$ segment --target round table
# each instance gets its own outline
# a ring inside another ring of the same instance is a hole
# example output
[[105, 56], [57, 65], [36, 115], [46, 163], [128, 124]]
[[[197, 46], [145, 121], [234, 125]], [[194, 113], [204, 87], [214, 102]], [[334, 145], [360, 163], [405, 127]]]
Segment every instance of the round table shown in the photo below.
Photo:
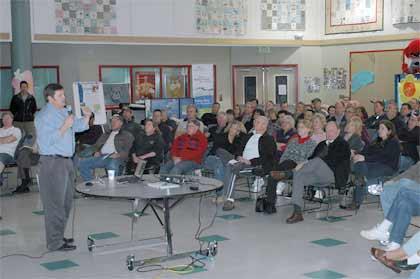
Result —
[[[150, 183], [160, 182], [160, 175], [144, 175], [141, 180], [135, 183], [125, 182], [118, 182], [122, 177], [117, 177], [113, 179], [104, 178], [78, 184], [75, 189], [84, 195], [100, 197], [119, 198], [124, 198], [133, 200], [133, 214], [135, 213], [140, 199], [148, 202], [142, 211], [142, 214], [148, 206], [151, 206], [156, 216], [164, 227], [166, 236], [168, 250], [167, 251], [168, 257], [173, 255], [172, 233], [170, 226], [170, 209], [178, 202], [186, 197], [194, 195], [201, 195], [215, 191], [223, 187], [223, 182], [211, 178], [195, 176], [178, 176], [178, 178], [182, 178], [187, 181], [175, 188], [161, 189], [149, 186]], [[163, 225], [151, 202], [158, 200], [163, 200], [164, 224]], [[178, 199], [171, 205], [169, 205], [169, 199]], [[189, 187], [199, 187], [195, 191]]]

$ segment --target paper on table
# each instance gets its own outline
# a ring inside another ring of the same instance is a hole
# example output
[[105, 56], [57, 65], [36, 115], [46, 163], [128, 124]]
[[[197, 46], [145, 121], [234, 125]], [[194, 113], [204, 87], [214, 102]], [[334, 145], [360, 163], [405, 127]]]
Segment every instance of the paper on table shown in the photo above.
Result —
[[234, 159], [231, 160], [227, 163], [230, 164], [232, 165], [238, 163], [238, 161]]

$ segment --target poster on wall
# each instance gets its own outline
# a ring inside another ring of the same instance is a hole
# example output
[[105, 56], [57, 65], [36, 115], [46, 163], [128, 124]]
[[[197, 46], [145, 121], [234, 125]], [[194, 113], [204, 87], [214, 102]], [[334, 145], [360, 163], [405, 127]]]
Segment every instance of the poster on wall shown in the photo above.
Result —
[[347, 79], [347, 73], [346, 69], [342, 68], [332, 67], [334, 68], [324, 68], [324, 84], [325, 88], [332, 90], [339, 90], [346, 89]]
[[395, 80], [395, 93], [398, 104], [399, 106], [400, 104], [409, 102], [412, 98], [420, 99], [420, 74], [412, 75], [414, 74], [411, 74], [407, 75], [396, 75]]
[[192, 67], [192, 97], [209, 96], [213, 96], [215, 88], [214, 87], [214, 65], [210, 64], [193, 64]]
[[135, 102], [139, 100], [148, 99], [153, 99], [157, 97], [156, 94], [156, 89], [155, 72], [136, 72], [135, 75], [135, 90], [133, 98], [133, 102]]
[[164, 68], [163, 71], [164, 92], [163, 97], [166, 98], [183, 98], [187, 96], [187, 92], [188, 82], [187, 68], [180, 68]]
[[211, 108], [214, 101], [213, 98], [213, 96], [203, 96], [195, 98], [194, 97], [194, 102], [199, 112], [199, 115], [200, 117], [205, 113], [211, 112]]
[[325, 23], [325, 34], [349, 33], [356, 32], [376, 31], [383, 30], [383, 0], [326, 0]]
[[150, 100], [150, 112], [152, 112], [157, 109], [164, 110], [166, 110], [169, 117], [174, 118], [179, 118], [180, 105], [179, 104], [179, 99], [153, 99], [155, 100]]
[[319, 77], [304, 77], [304, 87], [306, 92], [309, 93], [318, 93], [320, 92], [321, 82], [321, 78]]
[[117, 34], [117, 0], [55, 0], [55, 15], [56, 33], [94, 34]]
[[279, 104], [284, 102], [288, 102], [288, 77], [284, 75], [275, 76], [276, 92], [276, 103]]
[[73, 82], [73, 88], [74, 112], [77, 117], [82, 117], [81, 107], [87, 106], [95, 115], [95, 125], [101, 125], [106, 124], [106, 110], [104, 96], [103, 87], [102, 82], [94, 81], [89, 82]]
[[261, 29], [264, 30], [278, 31], [287, 30], [305, 30], [305, 0], [261, 0]]
[[242, 35], [246, 33], [247, 20], [248, 16], [247, 11], [248, 0], [195, 0], [195, 27], [198, 33], [234, 35]]
[[105, 102], [106, 107], [117, 107], [121, 103], [130, 103], [130, 86], [129, 84], [121, 83], [105, 83], [104, 82], [103, 87]]
[[416, 23], [420, 22], [420, 1], [418, 0], [392, 0], [392, 23], [395, 24], [399, 24]]

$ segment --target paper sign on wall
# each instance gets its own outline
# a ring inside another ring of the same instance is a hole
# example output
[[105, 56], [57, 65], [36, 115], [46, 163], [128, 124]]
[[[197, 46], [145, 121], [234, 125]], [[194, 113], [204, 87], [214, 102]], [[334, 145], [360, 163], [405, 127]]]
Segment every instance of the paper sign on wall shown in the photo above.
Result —
[[90, 82], [74, 82], [73, 86], [74, 112], [77, 117], [82, 117], [81, 108], [83, 106], [89, 107], [95, 115], [95, 125], [102, 125], [107, 123], [106, 112], [102, 82], [94, 81]]
[[287, 85], [283, 84], [279, 84], [278, 87], [278, 95], [287, 95]]

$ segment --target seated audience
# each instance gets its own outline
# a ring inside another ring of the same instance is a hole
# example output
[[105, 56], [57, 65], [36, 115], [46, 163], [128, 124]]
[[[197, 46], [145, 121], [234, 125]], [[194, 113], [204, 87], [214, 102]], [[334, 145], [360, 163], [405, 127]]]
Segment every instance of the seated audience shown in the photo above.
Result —
[[89, 121], [89, 129], [83, 132], [75, 134], [76, 144], [76, 152], [79, 157], [88, 157], [92, 155], [93, 153], [92, 147], [103, 133], [103, 128], [99, 125], [95, 125], [94, 126], [95, 116], [93, 112]]
[[356, 154], [352, 156], [353, 166], [353, 172], [356, 177], [356, 185], [353, 203], [346, 208], [352, 210], [359, 208], [363, 200], [365, 194], [366, 188], [364, 184], [369, 185], [378, 183], [378, 179], [382, 179], [385, 177], [394, 175], [399, 170], [400, 148], [399, 141], [396, 135], [394, 124], [387, 120], [380, 121], [378, 132], [378, 138], [372, 143], [364, 148], [360, 154]]
[[233, 110], [235, 120], [242, 121], [242, 111], [240, 105], [235, 105], [234, 109]]
[[187, 132], [187, 125], [190, 119], [191, 120], [197, 120], [197, 123], [199, 123], [199, 129], [203, 134], [205, 127], [203, 123], [203, 122], [198, 119], [198, 110], [194, 104], [189, 104], [186, 109], [187, 113], [187, 117], [182, 121], [178, 123], [178, 126], [176, 130], [175, 136], [177, 137]]
[[265, 104], [264, 111], [265, 109], [265, 113], [268, 117], [269, 116], [268, 113], [270, 110], [274, 110], [275, 112], [275, 105], [273, 101], [269, 101]]
[[276, 137], [275, 135], [275, 140], [277, 144], [277, 148], [280, 153], [283, 153], [290, 138], [296, 134], [295, 125], [295, 121], [293, 117], [289, 115], [287, 115], [280, 119], [280, 128], [277, 132]]
[[305, 119], [311, 121], [312, 121], [313, 115], [314, 115], [314, 111], [310, 108], [305, 110], [303, 119]]
[[375, 101], [374, 104], [374, 115], [370, 116], [366, 121], [365, 124], [367, 129], [377, 130], [379, 126], [380, 121], [381, 121], [387, 118], [386, 117], [384, 110], [384, 103], [381, 101]]
[[249, 121], [244, 124], [245, 127], [248, 132], [249, 132], [253, 129], [254, 125], [254, 121], [253, 120], [255, 119], [260, 116], [265, 116], [265, 114], [263, 110], [258, 108], [257, 107], [254, 111], [254, 112], [251, 119], [252, 119], [252, 121]]
[[174, 134], [173, 133], [170, 126], [166, 123], [168, 122], [163, 122], [162, 117], [162, 111], [159, 109], [155, 109], [153, 112], [152, 118], [153, 124], [157, 127], [164, 142], [164, 153], [166, 154], [169, 150], [172, 143]]
[[144, 132], [142, 128], [138, 122], [137, 124], [134, 120], [134, 115], [133, 111], [130, 108], [126, 107], [122, 110], [122, 116], [124, 120], [123, 126], [122, 126], [121, 130], [124, 130], [130, 133], [135, 138], [140, 137], [142, 136]]
[[344, 138], [348, 143], [352, 154], [356, 154], [361, 152], [363, 149], [365, 145], [361, 137], [362, 129], [363, 128], [363, 124], [361, 120], [358, 116], [352, 116], [354, 117], [350, 118], [345, 128]]
[[175, 120], [171, 119], [168, 115], [167, 111], [165, 110], [161, 110], [161, 121], [162, 123], [167, 125], [170, 129], [173, 135], [172, 134], [172, 138], [174, 138], [176, 130], [177, 130], [177, 124]]
[[2, 120], [3, 126], [0, 130], [0, 186], [4, 185], [3, 184], [3, 179], [2, 175], [4, 170], [6, 166], [14, 161], [15, 152], [19, 142], [22, 136], [21, 130], [13, 126], [13, 114], [9, 112], [5, 112], [2, 116]]
[[320, 98], [316, 98], [311, 101], [313, 111], [315, 112], [313, 113], [319, 113], [325, 116], [326, 116], [326, 112], [322, 109], [322, 103]]
[[400, 117], [402, 121], [406, 124], [408, 124], [408, 121], [412, 111], [412, 107], [411, 107], [410, 103], [403, 103], [401, 106], [400, 113]]
[[245, 107], [244, 111], [242, 115], [242, 122], [247, 129], [247, 131], [249, 131], [247, 127], [252, 127], [254, 120], [253, 118], [255, 109], [254, 106], [255, 105], [251, 102], [247, 102], [245, 105]]
[[[21, 180], [21, 184], [12, 192], [16, 194], [25, 193], [30, 191], [30, 187], [32, 183], [32, 179], [30, 175], [30, 168], [37, 165], [39, 161], [40, 157], [37, 144], [32, 144], [29, 146], [25, 145], [18, 151], [16, 160], [17, 168], [17, 175]], [[30, 141], [33, 142], [33, 140]]]
[[336, 121], [337, 125], [339, 125], [341, 133], [341, 136], [345, 135], [344, 134], [344, 129], [347, 123], [347, 119], [345, 113], [346, 112], [346, 108], [343, 102], [341, 101], [337, 101], [335, 105], [335, 116], [330, 120], [335, 121]]
[[280, 103], [280, 110], [288, 111], [289, 112], [288, 102], [287, 101], [283, 101], [281, 102]]
[[293, 176], [292, 197], [292, 203], [294, 207], [293, 214], [285, 221], [289, 224], [291, 224], [303, 221], [303, 217], [302, 213], [304, 201], [303, 202], [304, 187], [309, 185], [326, 186], [335, 183], [336, 188], [340, 189], [340, 193], [342, 193], [346, 185], [350, 170], [350, 149], [348, 144], [344, 139], [340, 137], [340, 129], [336, 121], [329, 121], [326, 126], [326, 140], [318, 144], [309, 160], [301, 163], [296, 166]]
[[409, 100], [409, 104], [411, 105], [412, 111], [413, 111], [418, 115], [420, 115], [420, 99], [413, 98]]
[[299, 102], [296, 106], [295, 113], [294, 112], [293, 116], [296, 121], [299, 119], [303, 119], [303, 117], [305, 110], [305, 104], [303, 102]]
[[398, 111], [398, 107], [396, 103], [394, 102], [390, 102], [387, 106], [386, 119], [390, 121], [394, 124], [396, 131], [397, 136], [399, 136], [406, 127], [405, 123], [403, 121], [400, 117]]
[[160, 170], [160, 174], [169, 174], [176, 175], [187, 174], [199, 168], [201, 164], [208, 145], [207, 139], [203, 133], [199, 129], [202, 124], [201, 122], [195, 119], [191, 119], [187, 121], [186, 132], [176, 137], [172, 145], [170, 153], [171, 159], [162, 166]]
[[285, 151], [281, 157], [279, 163], [275, 165], [270, 173], [266, 190], [267, 200], [267, 206], [265, 206], [264, 211], [269, 214], [276, 212], [275, 203], [276, 205], [276, 190], [277, 182], [284, 179], [290, 179], [292, 176], [292, 170], [299, 164], [307, 160], [312, 154], [317, 144], [310, 136], [311, 128], [311, 123], [307, 120], [302, 120], [298, 122], [297, 134], [290, 139]]
[[326, 123], [326, 119], [324, 115], [324, 114], [317, 113], [313, 116], [312, 121], [312, 132], [311, 139], [317, 143], [317, 144], [325, 140], [326, 138], [325, 127]]
[[[418, 175], [420, 170], [420, 163], [418, 163], [411, 167], [405, 172], [387, 182], [383, 186], [383, 191], [380, 195], [381, 203], [385, 218], [381, 223], [368, 230], [364, 230], [360, 232], [361, 236], [369, 240], [376, 240], [388, 243], [386, 250], [393, 250], [398, 249], [402, 242], [410, 222], [411, 218], [417, 212], [407, 212], [408, 206], [411, 205], [412, 210], [416, 209], [416, 205], [420, 211], [420, 199], [418, 205], [410, 204], [410, 199], [400, 200], [408, 193], [414, 197], [418, 197], [420, 194], [420, 176]], [[401, 202], [407, 203], [402, 206]], [[399, 220], [394, 220], [396, 216]]]
[[219, 112], [220, 108], [220, 104], [216, 102], [217, 103], [213, 103], [211, 110], [212, 111], [208, 113], [204, 113], [201, 118], [202, 121], [205, 126], [216, 125], [217, 123], [216, 117]]
[[[243, 151], [244, 146], [243, 145], [244, 138], [246, 137], [246, 130], [244, 126], [241, 122], [235, 120], [229, 127], [228, 132], [215, 136], [213, 146], [209, 153], [209, 156], [206, 157], [203, 165], [205, 169], [211, 170], [214, 174], [214, 178], [223, 181], [225, 170], [225, 166], [229, 162], [223, 162], [219, 156], [220, 152], [228, 152], [231, 156], [222, 155], [221, 157], [226, 158], [235, 158], [241, 155]], [[218, 194], [218, 195], [222, 195], [222, 189]]]
[[336, 106], [332, 105], [330, 107], [329, 105], [327, 112], [328, 110], [328, 114], [326, 118], [327, 118], [327, 121], [330, 121], [334, 116], [335, 118], [335, 107]]
[[[262, 173], [267, 174], [271, 169], [274, 164], [274, 159], [276, 148], [275, 142], [272, 136], [267, 133], [268, 123], [268, 119], [264, 116], [259, 116], [254, 120], [254, 133], [249, 133], [245, 139], [244, 138], [245, 146], [241, 156], [237, 156], [231, 155], [230, 158], [220, 158], [225, 162], [229, 162], [226, 166], [224, 180], [225, 194], [226, 200], [223, 207], [223, 210], [232, 210], [234, 207], [233, 193], [235, 184], [236, 176], [242, 169], [253, 167], [262, 166]], [[232, 162], [231, 159], [236, 159], [236, 162]]]
[[111, 130], [102, 135], [93, 146], [95, 152], [93, 157], [84, 158], [80, 160], [78, 165], [80, 173], [84, 181], [93, 180], [92, 171], [97, 168], [104, 168], [108, 170], [114, 170], [116, 176], [121, 175], [121, 169], [127, 161], [129, 153], [135, 138], [130, 132], [122, 129], [124, 119], [119, 115], [113, 115], [111, 122]]
[[408, 121], [407, 128], [403, 129], [400, 134], [399, 138], [401, 142], [402, 151], [400, 161], [400, 167], [399, 171], [401, 172], [406, 170], [412, 165], [416, 163], [419, 159], [419, 153], [416, 147], [420, 145], [420, 116], [416, 116], [416, 114], [412, 113], [411, 114]]
[[366, 107], [361, 106], [357, 106], [359, 107], [356, 107], [355, 114], [360, 117], [363, 123], [365, 123], [368, 118], [368, 114], [365, 108]]
[[232, 123], [233, 123], [234, 120], [236, 120], [234, 115], [234, 111], [233, 109], [230, 109], [226, 110], [226, 112], [227, 122], [228, 126]]
[[227, 117], [225, 112], [219, 112], [217, 115], [216, 124], [214, 124], [208, 127], [208, 132], [204, 134], [207, 136], [208, 140], [208, 142], [213, 142], [214, 139], [216, 135], [222, 134], [226, 132], [227, 124]]
[[385, 251], [381, 249], [375, 248], [371, 248], [371, 256], [395, 272], [400, 273], [402, 269], [415, 269], [408, 279], [416, 279], [420, 278], [420, 232], [416, 232], [402, 247], [392, 251]]
[[144, 125], [145, 135], [140, 140], [136, 140], [133, 145], [134, 151], [132, 155], [132, 159], [135, 164], [139, 163], [140, 159], [147, 162], [145, 167], [147, 171], [147, 173], [150, 169], [152, 173], [158, 172], [161, 163], [163, 159], [164, 153], [164, 146], [165, 144], [158, 127], [151, 119], [145, 119]]

